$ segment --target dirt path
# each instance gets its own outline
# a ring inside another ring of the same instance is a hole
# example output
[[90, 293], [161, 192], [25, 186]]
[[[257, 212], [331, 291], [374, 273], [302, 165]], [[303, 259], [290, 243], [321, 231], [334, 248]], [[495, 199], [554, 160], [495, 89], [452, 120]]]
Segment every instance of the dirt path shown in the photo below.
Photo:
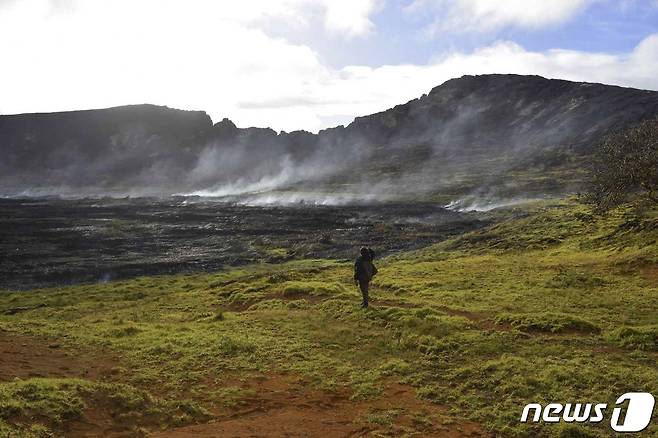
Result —
[[0, 331], [0, 382], [10, 381], [15, 378], [48, 377], [54, 378], [61, 377], [76, 377], [94, 380], [101, 380], [110, 375], [113, 367], [118, 363], [117, 359], [104, 355], [73, 351], [65, 349], [57, 342], [8, 332]]
[[413, 388], [395, 383], [390, 384], [384, 394], [375, 401], [351, 401], [347, 392], [326, 392], [310, 387], [302, 381], [292, 376], [272, 374], [243, 382], [239, 385], [248, 392], [253, 392], [253, 396], [245, 399], [240, 407], [217, 416], [212, 422], [154, 433], [153, 438], [180, 438], [193, 436], [202, 438], [219, 437], [337, 437], [371, 436], [377, 434], [396, 436], [407, 434], [417, 434], [421, 436], [460, 437], [488, 437], [478, 425], [467, 421], [455, 423], [450, 420], [446, 409], [418, 399]]

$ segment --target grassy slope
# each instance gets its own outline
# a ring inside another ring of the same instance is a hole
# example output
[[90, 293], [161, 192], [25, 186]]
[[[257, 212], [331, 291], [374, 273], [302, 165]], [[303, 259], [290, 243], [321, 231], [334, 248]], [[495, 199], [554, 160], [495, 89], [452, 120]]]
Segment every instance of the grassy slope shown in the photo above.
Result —
[[[131, 418], [135, 426], [162, 427], [204, 420], [205, 411], [235, 405], [244, 395], [229, 382], [258, 371], [290, 371], [329, 391], [349, 386], [355, 398], [378, 398], [387, 379], [393, 378], [413, 385], [422, 397], [450, 406], [453, 418], [468, 417], [497, 432], [508, 436], [606, 434], [606, 426], [572, 428], [518, 424], [521, 409], [528, 402], [612, 402], [622, 393], [633, 390], [658, 393], [658, 283], [655, 268], [658, 264], [658, 215], [650, 210], [639, 214], [626, 208], [599, 219], [572, 200], [533, 204], [508, 213], [510, 218], [492, 227], [415, 252], [381, 260], [373, 289], [374, 307], [361, 312], [351, 277], [351, 264], [320, 260], [256, 266], [213, 274], [151, 278], [0, 295], [0, 330], [46, 336], [69, 346], [83, 345], [113, 351], [123, 359], [110, 382], [91, 382], [74, 379], [29, 379], [0, 384], [0, 434], [30, 423], [36, 436], [46, 428], [59, 431], [68, 419], [79, 415], [92, 392], [113, 396], [124, 416], [136, 408], [153, 413], [149, 419]], [[157, 398], [142, 392], [158, 385]], [[173, 408], [174, 421], [158, 413]], [[20, 311], [10, 316], [2, 312], [18, 307]], [[39, 421], [30, 418], [30, 412], [40, 411]], [[652, 425], [649, 432], [658, 435], [658, 426]]]

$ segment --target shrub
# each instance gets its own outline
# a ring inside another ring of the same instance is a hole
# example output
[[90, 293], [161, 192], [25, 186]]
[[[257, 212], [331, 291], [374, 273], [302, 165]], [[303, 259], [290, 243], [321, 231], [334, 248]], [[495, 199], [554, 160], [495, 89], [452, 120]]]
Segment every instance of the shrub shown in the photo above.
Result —
[[607, 136], [600, 145], [594, 156], [589, 187], [585, 199], [591, 203], [600, 211], [604, 211], [621, 204], [629, 199], [632, 195], [643, 194], [654, 203], [658, 203], [658, 119], [644, 121], [636, 126]]

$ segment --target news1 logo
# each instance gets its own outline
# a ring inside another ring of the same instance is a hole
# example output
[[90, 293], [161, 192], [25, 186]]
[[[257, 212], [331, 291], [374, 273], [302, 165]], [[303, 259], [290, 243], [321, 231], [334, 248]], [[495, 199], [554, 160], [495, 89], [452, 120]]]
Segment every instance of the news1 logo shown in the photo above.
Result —
[[[520, 421], [524, 423], [529, 421], [538, 422], [542, 420], [546, 423], [557, 423], [563, 421], [567, 423], [601, 423], [605, 418], [607, 403], [580, 403], [572, 404], [550, 403], [543, 407], [538, 403], [530, 403], [524, 407]], [[639, 392], [630, 392], [624, 394], [617, 399], [610, 420], [610, 427], [617, 432], [642, 432], [651, 422], [655, 401], [653, 395], [649, 393]], [[626, 410], [622, 407], [627, 402]]]

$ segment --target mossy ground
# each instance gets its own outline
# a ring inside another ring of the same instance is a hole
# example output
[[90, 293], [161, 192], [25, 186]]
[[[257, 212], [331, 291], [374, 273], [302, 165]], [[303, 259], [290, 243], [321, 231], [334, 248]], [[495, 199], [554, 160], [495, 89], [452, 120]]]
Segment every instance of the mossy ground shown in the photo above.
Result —
[[[529, 402], [614, 402], [624, 391], [658, 392], [658, 213], [653, 209], [621, 208], [604, 217], [594, 216], [588, 208], [570, 199], [529, 204], [499, 213], [507, 218], [490, 227], [420, 250], [378, 260], [379, 272], [372, 286], [372, 308], [360, 310], [358, 293], [351, 281], [351, 263], [326, 260], [299, 261], [273, 265], [264, 264], [209, 274], [139, 278], [127, 281], [0, 294], [0, 330], [55, 339], [70, 348], [82, 346], [116, 352], [121, 358], [121, 365], [109, 383], [78, 380], [24, 379], [0, 384], [0, 435], [11, 431], [38, 436], [63, 430], [67, 421], [81, 414], [87, 393], [122, 394], [124, 416], [133, 411], [152, 412], [150, 421], [133, 418], [135, 426], [173, 427], [159, 412], [166, 408], [178, 413], [178, 423], [202, 421], [215, 406], [232, 406], [247, 396], [230, 385], [230, 380], [255, 373], [291, 372], [324, 391], [350, 390], [352, 399], [376, 399], [383, 394], [385, 382], [394, 379], [416, 388], [418, 396], [449, 407], [450, 415], [479, 422], [483, 429], [504, 436], [608, 436], [607, 423], [568, 427], [519, 423], [522, 407]], [[386, 415], [367, 419], [386, 432], [391, 423]], [[658, 435], [658, 425], [652, 423], [646, 434]]]

